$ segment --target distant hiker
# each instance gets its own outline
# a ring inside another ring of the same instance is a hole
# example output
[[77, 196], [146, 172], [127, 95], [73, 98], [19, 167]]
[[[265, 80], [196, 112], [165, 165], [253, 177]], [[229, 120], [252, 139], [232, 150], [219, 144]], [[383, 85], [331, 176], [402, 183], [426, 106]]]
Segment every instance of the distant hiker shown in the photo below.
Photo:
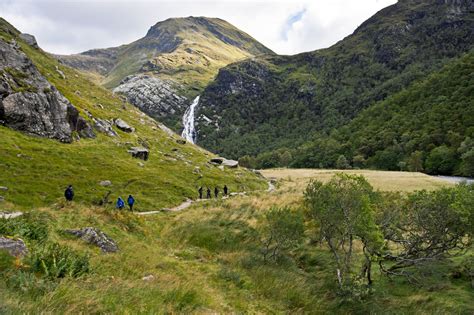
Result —
[[203, 195], [203, 189], [201, 186], [198, 190], [199, 194], [199, 199], [202, 199]]
[[128, 204], [130, 208], [130, 211], [133, 211], [133, 206], [135, 202], [135, 200], [132, 195], [129, 195], [127, 201]]
[[125, 204], [123, 199], [120, 197], [118, 197], [116, 204], [116, 208], [120, 210], [124, 208]]
[[215, 187], [214, 192], [215, 198], [218, 198], [219, 191], [218, 187]]
[[67, 201], [72, 201], [74, 196], [74, 193], [72, 185], [69, 185], [65, 191], [64, 195]]
[[206, 198], [209, 199], [211, 199], [211, 191], [209, 187], [207, 187], [207, 194]]
[[228, 187], [225, 185], [223, 189], [224, 195], [225, 196], [227, 196], [228, 192]]

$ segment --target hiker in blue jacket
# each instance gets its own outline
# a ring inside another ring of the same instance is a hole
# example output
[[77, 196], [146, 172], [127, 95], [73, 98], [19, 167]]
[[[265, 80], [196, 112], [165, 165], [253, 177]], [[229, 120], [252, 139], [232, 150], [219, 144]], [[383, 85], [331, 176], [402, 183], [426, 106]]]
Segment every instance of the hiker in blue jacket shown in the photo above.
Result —
[[132, 195], [129, 195], [127, 201], [128, 204], [130, 208], [130, 211], [133, 211], [133, 206], [135, 202], [135, 200]]
[[125, 204], [123, 199], [120, 197], [118, 197], [116, 204], [116, 208], [120, 210], [124, 208]]

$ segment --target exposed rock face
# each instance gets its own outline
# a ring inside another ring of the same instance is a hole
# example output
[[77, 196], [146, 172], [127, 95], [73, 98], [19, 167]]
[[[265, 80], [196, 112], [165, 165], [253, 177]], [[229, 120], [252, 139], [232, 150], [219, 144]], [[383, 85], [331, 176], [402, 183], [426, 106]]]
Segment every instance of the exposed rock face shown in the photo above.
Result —
[[100, 132], [104, 133], [109, 136], [111, 137], [115, 137], [118, 136], [116, 132], [113, 130], [112, 126], [112, 122], [110, 121], [105, 120], [97, 118], [92, 118], [94, 122], [94, 128]]
[[211, 164], [220, 165], [218, 166], [233, 168], [237, 168], [239, 164], [239, 162], [234, 160], [230, 160], [220, 157], [216, 157], [218, 158], [212, 158], [210, 161]]
[[114, 122], [117, 127], [118, 128], [123, 131], [126, 132], [130, 133], [135, 131], [135, 128], [134, 128], [129, 125], [123, 120], [119, 118], [117, 119], [115, 119]]
[[33, 47], [34, 48], [38, 49], [39, 47], [37, 43], [36, 38], [32, 35], [25, 33], [23, 33], [18, 36], [29, 45]]
[[4, 250], [6, 251], [11, 255], [16, 257], [23, 256], [28, 252], [27, 248], [23, 240], [19, 239], [11, 239], [3, 237], [0, 237], [0, 250]]
[[99, 247], [103, 252], [107, 253], [116, 252], [118, 251], [118, 247], [115, 241], [98, 229], [93, 227], [86, 227], [79, 230], [65, 230], [66, 233], [74, 235], [80, 238], [84, 241], [88, 243]]
[[133, 75], [127, 77], [121, 81], [120, 85], [114, 89], [114, 93], [120, 93], [126, 96], [128, 101], [150, 116], [157, 118], [175, 114], [175, 113], [183, 111], [187, 105], [187, 98], [182, 96], [178, 95], [176, 90], [171, 83], [160, 79], [159, 78], [146, 75]]
[[148, 160], [149, 156], [149, 150], [145, 148], [141, 147], [133, 147], [128, 150], [128, 151], [132, 156], [132, 157], [141, 159], [145, 161]]
[[30, 60], [16, 45], [0, 40], [0, 123], [14, 129], [39, 136], [57, 139], [64, 142], [72, 142], [72, 131], [77, 131], [82, 137], [93, 137], [94, 133], [88, 124], [79, 114], [78, 110], [52, 85], [42, 76]]

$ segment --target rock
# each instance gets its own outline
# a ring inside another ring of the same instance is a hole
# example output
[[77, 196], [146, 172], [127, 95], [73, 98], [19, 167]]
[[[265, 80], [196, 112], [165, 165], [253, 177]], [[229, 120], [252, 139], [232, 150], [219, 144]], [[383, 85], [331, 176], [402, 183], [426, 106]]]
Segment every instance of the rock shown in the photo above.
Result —
[[223, 171], [224, 171], [224, 166], [223, 165], [219, 165], [218, 168]]
[[105, 134], [111, 137], [116, 137], [119, 135], [113, 130], [112, 126], [112, 122], [111, 124], [109, 121], [97, 118], [93, 118], [94, 126], [94, 128], [100, 132]]
[[128, 151], [132, 156], [132, 157], [141, 159], [145, 161], [147, 161], [149, 157], [149, 150], [145, 148], [141, 147], [133, 147], [128, 150]]
[[152, 274], [148, 275], [147, 275], [143, 277], [142, 278], [143, 281], [151, 281], [155, 279], [154, 275], [150, 275]]
[[183, 145], [187, 144], [186, 143], [186, 140], [182, 139], [178, 139], [177, 138], [176, 143]]
[[72, 142], [72, 132], [78, 131], [84, 135], [90, 134], [87, 122], [80, 119], [77, 109], [52, 85], [44, 78], [31, 61], [20, 49], [13, 46], [0, 39], [0, 72], [4, 74], [0, 76], [0, 119], [3, 125], [22, 132], [59, 140], [63, 142]]
[[7, 191], [8, 189], [8, 187], [4, 186], [0, 186], [0, 190], [3, 191]]
[[114, 120], [115, 125], [121, 130], [125, 132], [126, 132], [130, 133], [135, 131], [135, 128], [134, 128], [130, 126], [124, 121], [121, 119], [119, 118]]
[[138, 162], [138, 166], [143, 167], [145, 166], [145, 164], [141, 162]]
[[0, 212], [0, 218], [5, 219], [12, 219], [23, 215], [23, 212]]
[[229, 160], [225, 159], [222, 164], [223, 166], [231, 168], [237, 168], [239, 164], [239, 162], [234, 160]]
[[34, 48], [38, 49], [39, 47], [37, 43], [36, 38], [32, 35], [25, 33], [23, 33], [18, 36], [23, 40], [23, 41]]
[[98, 229], [93, 227], [86, 227], [79, 230], [65, 230], [64, 232], [75, 236], [80, 238], [84, 241], [88, 243], [99, 247], [103, 252], [107, 253], [116, 252], [118, 251], [118, 247], [114, 240], [109, 237], [104, 233]]
[[3, 196], [0, 196], [0, 202], [3, 202], [5, 199]]
[[99, 182], [100, 186], [107, 187], [112, 185], [112, 182], [109, 180], [103, 180], [105, 181], [101, 181], [100, 184]]
[[23, 240], [19, 239], [11, 239], [4, 237], [0, 237], [0, 250], [5, 250], [11, 255], [17, 257], [21, 257], [27, 254], [28, 251], [26, 245]]
[[210, 163], [216, 165], [220, 165], [231, 168], [235, 168], [239, 165], [238, 161], [232, 160], [228, 160], [224, 158], [220, 157], [218, 157], [210, 159]]
[[121, 81], [119, 86], [114, 89], [113, 92], [123, 94], [129, 102], [152, 117], [160, 118], [182, 112], [186, 109], [188, 101], [186, 97], [177, 95], [177, 90], [178, 86], [174, 83], [157, 78], [152, 76], [140, 74], [141, 75], [131, 75], [125, 78]]
[[63, 78], [61, 79], [66, 79], [66, 77], [64, 73], [60, 70], [58, 66], [55, 67], [57, 73]]

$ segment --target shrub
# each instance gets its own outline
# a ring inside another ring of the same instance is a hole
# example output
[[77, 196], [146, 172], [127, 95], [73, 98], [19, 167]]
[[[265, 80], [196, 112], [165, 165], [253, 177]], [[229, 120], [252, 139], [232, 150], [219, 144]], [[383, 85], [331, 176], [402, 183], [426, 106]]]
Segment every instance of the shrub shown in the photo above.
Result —
[[37, 241], [41, 242], [46, 240], [48, 236], [48, 227], [47, 222], [49, 219], [48, 215], [42, 214], [27, 213], [22, 216], [12, 219], [0, 219], [0, 235], [16, 236], [28, 240], [33, 241]]

